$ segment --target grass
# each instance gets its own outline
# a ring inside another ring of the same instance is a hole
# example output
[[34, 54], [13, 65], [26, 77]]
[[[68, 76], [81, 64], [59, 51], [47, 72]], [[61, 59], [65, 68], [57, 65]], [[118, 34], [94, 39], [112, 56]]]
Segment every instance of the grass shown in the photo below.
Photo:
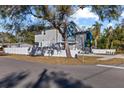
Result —
[[101, 57], [95, 57], [91, 56], [93, 57], [89, 56], [91, 57], [87, 56], [79, 56], [78, 59], [72, 58], [58, 57], [45, 57], [39, 56], [33, 57], [29, 56], [17, 55], [9, 55], [7, 56], [2, 56], [0, 57], [10, 58], [23, 61], [34, 62], [38, 62], [52, 64], [68, 64], [69, 66], [69, 64], [73, 65], [84, 64], [119, 64], [124, 63], [124, 59], [116, 58], [108, 60], [96, 60]]

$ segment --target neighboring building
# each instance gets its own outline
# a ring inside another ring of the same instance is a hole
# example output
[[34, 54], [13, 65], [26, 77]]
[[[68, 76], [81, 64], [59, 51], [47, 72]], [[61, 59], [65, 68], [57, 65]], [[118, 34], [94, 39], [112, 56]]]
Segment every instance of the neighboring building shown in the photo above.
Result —
[[78, 49], [83, 49], [85, 46], [86, 34], [79, 34], [81, 35], [77, 35], [76, 38], [76, 43], [75, 47]]
[[33, 45], [25, 43], [3, 43], [5, 44], [1, 43], [0, 42], [0, 46], [6, 47], [10, 47], [8, 48], [13, 47], [32, 47]]
[[49, 29], [51, 30], [45, 30], [45, 32], [43, 31], [39, 33], [36, 33], [35, 38], [35, 43], [38, 44], [39, 47], [49, 46], [56, 43], [61, 42], [62, 42], [62, 37], [58, 30], [54, 29]]

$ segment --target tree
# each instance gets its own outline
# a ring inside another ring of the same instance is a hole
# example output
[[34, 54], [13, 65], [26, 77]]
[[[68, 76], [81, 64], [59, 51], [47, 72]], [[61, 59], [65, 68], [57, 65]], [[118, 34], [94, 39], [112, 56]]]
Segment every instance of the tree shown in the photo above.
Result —
[[14, 35], [10, 33], [6, 32], [0, 32], [0, 43], [4, 44], [5, 43], [16, 43], [16, 39]]
[[118, 19], [120, 16], [123, 10], [122, 6], [116, 5], [94, 5], [90, 7], [92, 8], [92, 12], [96, 13], [99, 17], [99, 18], [101, 21], [108, 20], [110, 22], [112, 20], [118, 20]]
[[27, 15], [31, 15], [43, 21], [46, 21], [50, 25], [58, 30], [61, 35], [62, 35], [64, 42], [65, 49], [66, 51], [67, 57], [71, 57], [70, 49], [69, 48], [68, 43], [66, 30], [68, 22], [68, 19], [71, 14], [77, 9], [82, 8], [82, 9], [86, 7], [90, 7], [92, 8], [92, 12], [96, 13], [102, 21], [105, 19], [109, 20], [118, 19], [118, 18], [121, 14], [121, 6], [67, 6], [63, 5], [57, 6], [48, 6], [46, 5], [42, 6], [0, 6], [0, 13], [1, 17], [5, 19], [9, 17], [12, 21], [12, 22], [14, 25], [16, 29], [17, 32], [18, 30], [18, 26], [15, 26], [17, 24], [15, 23], [22, 24], [25, 19], [26, 21]]
[[114, 30], [113, 35], [113, 45], [115, 49], [116, 47], [117, 51], [122, 51], [123, 53], [124, 49], [124, 30], [123, 26], [124, 28], [123, 23], [120, 24], [118, 24]]
[[107, 40], [106, 47], [107, 48], [109, 49], [113, 47], [113, 33], [114, 31], [111, 25], [107, 30], [108, 30], [106, 36], [107, 36]]
[[20, 32], [20, 37], [22, 37], [22, 41], [23, 43], [34, 44], [34, 31], [29, 31], [25, 30], [27, 31], [24, 30]]
[[105, 49], [106, 47], [106, 35], [105, 34], [101, 34], [99, 39], [98, 40], [98, 46], [96, 46], [100, 49]]
[[104, 31], [101, 36], [98, 42], [99, 42], [98, 45], [98, 47], [102, 48], [106, 48], [109, 49], [107, 48], [112, 49], [113, 48], [117, 50], [117, 52], [121, 52], [121, 54], [124, 50], [124, 32], [123, 25], [119, 24], [115, 24], [117, 25], [113, 28], [111, 27], [108, 28], [108, 27], [104, 29]]
[[98, 44], [98, 40], [100, 36], [100, 32], [102, 24], [98, 22], [94, 22], [96, 23], [92, 26], [94, 26], [93, 30], [92, 34], [93, 32], [93, 37], [95, 44], [95, 48], [99, 47], [98, 46], [97, 42]]

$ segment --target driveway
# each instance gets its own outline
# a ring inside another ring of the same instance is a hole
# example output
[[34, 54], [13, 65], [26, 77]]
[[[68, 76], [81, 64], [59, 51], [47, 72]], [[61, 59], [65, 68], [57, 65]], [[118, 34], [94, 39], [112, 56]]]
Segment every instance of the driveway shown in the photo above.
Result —
[[94, 87], [99, 88], [99, 87], [103, 88], [112, 87], [124, 87], [124, 64], [119, 64], [112, 66], [104, 65], [98, 64], [100, 65], [55, 65], [39, 63], [31, 62], [26, 62], [18, 61], [13, 59], [7, 58], [2, 58], [1, 56], [0, 61], [0, 87], [20, 87], [18, 88], [27, 87], [31, 87], [35, 88], [40, 87], [62, 87], [67, 88], [71, 87], [78, 88], [76, 87], [86, 88], [90, 88]]

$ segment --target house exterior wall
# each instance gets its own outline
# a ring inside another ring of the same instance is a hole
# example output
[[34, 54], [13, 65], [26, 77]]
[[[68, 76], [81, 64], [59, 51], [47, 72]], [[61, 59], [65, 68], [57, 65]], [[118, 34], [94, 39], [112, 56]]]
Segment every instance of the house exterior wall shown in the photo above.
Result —
[[76, 46], [74, 46], [78, 49], [83, 49], [85, 46], [86, 34], [79, 34], [81, 35], [77, 35], [76, 38]]
[[51, 30], [46, 30], [44, 35], [44, 32], [43, 32], [40, 34], [35, 35], [35, 42], [38, 42], [39, 43], [39, 47], [42, 46], [43, 47], [44, 46], [48, 46], [54, 43], [61, 42], [62, 42], [62, 38], [61, 35], [58, 30], [54, 29], [49, 29]]

